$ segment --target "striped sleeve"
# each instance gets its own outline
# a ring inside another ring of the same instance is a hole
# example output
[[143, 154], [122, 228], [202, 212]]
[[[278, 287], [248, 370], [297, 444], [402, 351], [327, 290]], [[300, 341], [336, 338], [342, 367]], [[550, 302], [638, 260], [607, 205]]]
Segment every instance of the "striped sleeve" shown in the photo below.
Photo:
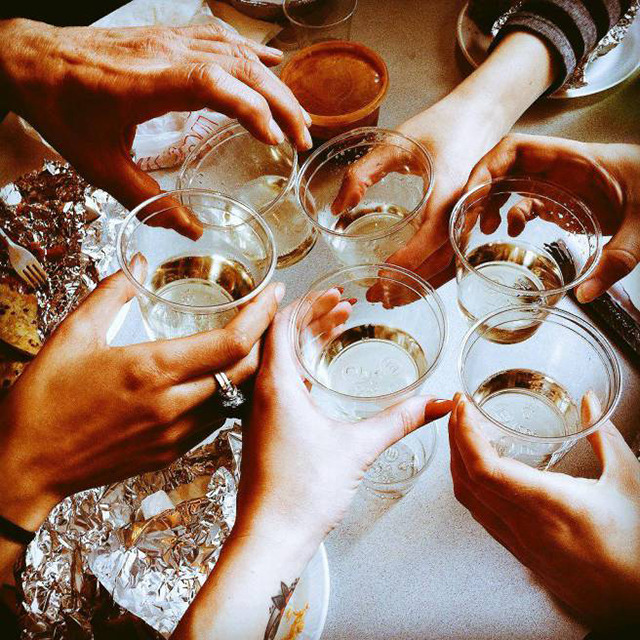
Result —
[[548, 44], [556, 59], [559, 71], [558, 76], [548, 91], [549, 94], [561, 87], [573, 74], [578, 64], [591, 53], [597, 44], [631, 7], [633, 0], [524, 0], [516, 12], [512, 13], [501, 28], [492, 44], [492, 49], [509, 33], [516, 31], [527, 31], [540, 37]]

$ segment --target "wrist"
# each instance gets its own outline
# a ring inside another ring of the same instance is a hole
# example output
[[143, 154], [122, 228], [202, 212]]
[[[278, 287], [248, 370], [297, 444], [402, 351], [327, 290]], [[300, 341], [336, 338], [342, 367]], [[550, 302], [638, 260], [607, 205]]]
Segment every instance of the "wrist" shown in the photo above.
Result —
[[11, 441], [12, 424], [7, 424], [0, 416], [0, 474], [3, 484], [3, 489], [0, 493], [0, 515], [27, 531], [36, 531], [59, 501], [59, 497], [53, 495], [46, 487], [46, 483], [34, 465], [30, 464], [24, 446], [16, 446]]
[[543, 40], [532, 34], [525, 32], [515, 32], [507, 35], [490, 54], [486, 61], [452, 91], [450, 95], [460, 102], [465, 103], [487, 121], [494, 134], [499, 139], [506, 135], [519, 118], [535, 100], [543, 94], [552, 83], [556, 73], [552, 52]]

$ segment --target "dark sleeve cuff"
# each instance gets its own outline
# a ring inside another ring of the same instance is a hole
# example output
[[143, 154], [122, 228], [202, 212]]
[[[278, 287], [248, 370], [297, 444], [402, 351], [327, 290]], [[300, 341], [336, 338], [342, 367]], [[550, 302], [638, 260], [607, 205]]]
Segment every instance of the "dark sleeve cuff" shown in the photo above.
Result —
[[523, 31], [531, 33], [539, 37], [546, 43], [554, 58], [557, 75], [552, 84], [544, 95], [548, 95], [559, 89], [573, 74], [577, 65], [576, 57], [570, 41], [560, 28], [554, 23], [534, 14], [523, 12], [518, 12], [510, 17], [500, 29], [490, 46], [489, 53], [493, 50], [508, 33]]

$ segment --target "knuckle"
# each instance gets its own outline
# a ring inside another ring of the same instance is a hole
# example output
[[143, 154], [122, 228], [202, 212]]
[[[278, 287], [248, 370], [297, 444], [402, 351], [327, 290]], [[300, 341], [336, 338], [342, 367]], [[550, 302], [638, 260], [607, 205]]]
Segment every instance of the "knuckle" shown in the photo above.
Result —
[[211, 84], [215, 84], [220, 81], [222, 69], [217, 64], [213, 63], [199, 62], [190, 66], [188, 73], [188, 84], [193, 87], [196, 92], [202, 92], [208, 88]]
[[207, 27], [208, 31], [208, 35], [213, 38], [220, 40], [228, 40], [231, 38], [231, 34], [228, 29], [217, 23], [210, 23]]
[[238, 60], [234, 66], [234, 74], [248, 84], [255, 86], [261, 86], [265, 81], [264, 69], [260, 63], [253, 59], [247, 58], [243, 58]]
[[240, 330], [236, 329], [231, 329], [226, 332], [226, 346], [230, 359], [235, 360], [240, 360], [248, 356], [253, 346], [251, 341], [247, 334]]

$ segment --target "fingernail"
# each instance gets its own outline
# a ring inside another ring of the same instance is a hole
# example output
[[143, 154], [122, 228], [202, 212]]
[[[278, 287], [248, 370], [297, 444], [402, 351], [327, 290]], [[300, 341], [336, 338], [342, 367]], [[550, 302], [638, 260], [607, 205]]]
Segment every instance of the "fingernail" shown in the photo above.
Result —
[[271, 54], [277, 56], [282, 56], [283, 52], [279, 49], [273, 47], [267, 46], [265, 46], [266, 51], [267, 51]]
[[141, 283], [144, 281], [146, 273], [146, 267], [147, 263], [145, 257], [140, 253], [136, 253], [130, 262], [129, 267], [134, 279]]
[[275, 288], [274, 295], [278, 304], [281, 302], [285, 294], [286, 288], [285, 284], [283, 283], [278, 283]]
[[301, 107], [301, 112], [302, 110], [303, 117], [308, 128], [312, 125], [312, 119], [310, 115], [305, 109]]
[[595, 299], [599, 294], [602, 288], [601, 282], [597, 279], [591, 279], [580, 286], [575, 294], [580, 303], [588, 303]]
[[342, 287], [340, 286], [335, 288], [338, 290], [341, 295], [344, 294], [344, 287]]
[[350, 298], [346, 300], [349, 304], [354, 305], [358, 302], [357, 298]]
[[306, 149], [310, 149], [313, 145], [313, 143], [311, 135], [308, 129], [306, 129], [305, 128], [303, 137], [304, 139], [305, 147]]
[[269, 126], [269, 131], [271, 134], [273, 139], [279, 144], [283, 143], [285, 139], [284, 133], [274, 119], [271, 119]]
[[442, 406], [448, 404], [453, 404], [453, 401], [448, 399], [435, 399], [430, 402], [430, 405], [435, 406]]

